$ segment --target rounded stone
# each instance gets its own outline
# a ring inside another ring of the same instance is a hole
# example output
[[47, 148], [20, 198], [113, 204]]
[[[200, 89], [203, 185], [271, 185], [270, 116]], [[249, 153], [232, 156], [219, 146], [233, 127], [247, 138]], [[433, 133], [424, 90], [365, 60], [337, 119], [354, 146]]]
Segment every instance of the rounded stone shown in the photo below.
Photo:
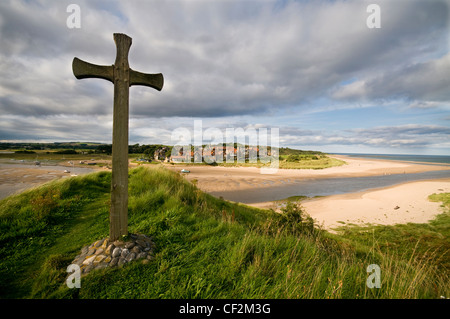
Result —
[[89, 250], [89, 246], [84, 246], [86, 247], [83, 247], [81, 251], [81, 255], [86, 255], [87, 254]]
[[94, 243], [94, 247], [96, 248], [100, 247], [103, 243], [104, 239], [100, 240], [99, 240]]
[[113, 243], [116, 247], [120, 247], [124, 245], [124, 243], [122, 241], [118, 240], [114, 241]]
[[120, 266], [124, 265], [126, 263], [126, 259], [122, 257], [120, 257], [118, 261], [117, 265]]
[[108, 247], [109, 243], [109, 239], [105, 238], [107, 239], [104, 239], [103, 244], [102, 242], [101, 248], [105, 249], [104, 250]]
[[76, 256], [72, 263], [79, 265], [84, 275], [93, 269], [96, 269], [108, 267], [121, 266], [131, 261], [140, 259], [143, 263], [147, 263], [154, 259], [153, 254], [154, 244], [150, 237], [140, 234], [138, 235], [130, 235], [131, 241], [125, 242], [118, 240], [112, 242], [107, 238], [97, 241], [92, 244], [82, 248], [80, 254]]
[[147, 253], [146, 252], [142, 252], [138, 254], [137, 253], [136, 259], [146, 258], [147, 257]]
[[117, 265], [119, 260], [119, 257], [116, 257], [112, 258], [112, 259], [109, 265], [110, 266], [112, 267]]
[[130, 252], [126, 258], [126, 261], [129, 262], [135, 259], [136, 255], [134, 252], [131, 252], [131, 254]]
[[94, 268], [93, 264], [89, 264], [88, 266], [83, 268], [82, 272], [85, 274], [92, 270]]
[[115, 248], [114, 249], [112, 253], [112, 255], [113, 259], [115, 257], [119, 257], [121, 254], [121, 248], [117, 247]]
[[84, 254], [77, 256], [74, 261], [73, 263], [79, 265], [81, 265], [85, 259], [86, 257], [86, 255], [82, 255]]
[[136, 240], [137, 245], [138, 245], [143, 249], [144, 249], [148, 246], [146, 242], [143, 240], [137, 239], [139, 240]]
[[96, 269], [103, 269], [109, 266], [108, 265], [108, 264], [104, 262], [99, 263], [96, 267]]
[[134, 234], [130, 234], [130, 237], [135, 240], [136, 239], [137, 239], [139, 235]]
[[112, 254], [115, 248], [114, 244], [111, 244], [106, 248], [105, 253], [109, 255]]
[[124, 248], [121, 253], [121, 257], [126, 258], [126, 257], [129, 253], [129, 250], [126, 248]]
[[92, 264], [94, 260], [97, 256], [93, 255], [95, 256], [90, 256], [86, 257], [86, 258], [83, 263], [84, 265], [88, 265]]
[[97, 264], [103, 261], [106, 257], [105, 255], [99, 255], [97, 256], [96, 256], [93, 262], [95, 263], [93, 264]]

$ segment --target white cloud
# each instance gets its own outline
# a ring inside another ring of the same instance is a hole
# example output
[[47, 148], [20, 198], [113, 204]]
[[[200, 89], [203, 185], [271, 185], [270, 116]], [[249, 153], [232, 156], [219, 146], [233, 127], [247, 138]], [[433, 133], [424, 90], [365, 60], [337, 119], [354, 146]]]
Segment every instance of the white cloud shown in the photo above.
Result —
[[[81, 29], [68, 29], [66, 25], [66, 6], [73, 2], [43, 0], [38, 2], [20, 1], [1, 1], [0, 8], [0, 119], [3, 124], [0, 139], [32, 136], [77, 139], [76, 123], [84, 124], [102, 118], [111, 121], [113, 86], [108, 82], [96, 79], [76, 80], [72, 74], [71, 63], [74, 55], [89, 62], [105, 65], [114, 63], [115, 49], [112, 34], [120, 31], [134, 38], [129, 57], [132, 69], [148, 73], [163, 72], [166, 84], [161, 93], [145, 87], [131, 87], [130, 94], [131, 137], [144, 143], [147, 138], [157, 143], [157, 138], [166, 139], [172, 128], [194, 118], [211, 119], [210, 125], [240, 124], [253, 125], [248, 120], [252, 115], [264, 117], [274, 125], [290, 130], [285, 123], [273, 123], [284, 109], [296, 114], [314, 107], [326, 109], [355, 108], [360, 103], [371, 105], [379, 102], [385, 105], [403, 98], [409, 109], [426, 110], [448, 107], [450, 100], [448, 70], [450, 66], [448, 51], [448, 4], [442, 1], [409, 1], [405, 2], [379, 1], [382, 11], [382, 28], [377, 30], [367, 29], [367, 2], [355, 1], [280, 2], [263, 1], [78, 1], [81, 11]], [[374, 136], [364, 139], [342, 131], [335, 134], [324, 128], [313, 133], [301, 129], [303, 142], [321, 145], [325, 143], [358, 143], [376, 145], [389, 142], [388, 138]], [[104, 140], [111, 128], [103, 124], [82, 135], [91, 140]], [[396, 138], [398, 145], [413, 138]], [[286, 143], [295, 139], [287, 132]], [[246, 116], [245, 124], [238, 121], [241, 116]], [[326, 99], [327, 106], [318, 102]], [[351, 79], [358, 79], [345, 85]]]
[[280, 136], [282, 136], [282, 143], [285, 145], [290, 145], [302, 148], [306, 145], [327, 146], [335, 146], [339, 145], [344, 146], [358, 146], [363, 148], [372, 147], [380, 149], [405, 149], [416, 150], [431, 147], [436, 148], [449, 147], [450, 128], [441, 126], [431, 125], [401, 125], [399, 126], [388, 126], [369, 128], [354, 129], [343, 132], [329, 132], [325, 133], [320, 131], [307, 131], [296, 128], [280, 128]]

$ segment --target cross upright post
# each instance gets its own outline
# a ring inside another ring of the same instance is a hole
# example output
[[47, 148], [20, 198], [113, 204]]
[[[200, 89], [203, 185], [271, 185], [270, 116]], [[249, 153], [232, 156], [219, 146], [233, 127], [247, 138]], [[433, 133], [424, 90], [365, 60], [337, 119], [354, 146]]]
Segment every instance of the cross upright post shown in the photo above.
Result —
[[128, 54], [133, 40], [125, 34], [115, 33], [114, 38], [117, 51], [114, 65], [108, 66], [97, 65], [86, 62], [75, 57], [72, 64], [73, 73], [77, 79], [92, 78], [98, 78], [108, 80], [114, 84], [113, 125], [112, 152], [111, 208], [110, 209], [110, 222], [109, 239], [113, 241], [118, 239], [122, 236], [128, 234], [128, 134], [129, 112], [129, 87], [133, 85], [141, 85], [151, 87], [159, 91], [162, 90], [164, 80], [162, 74], [147, 74], [138, 72], [131, 69], [128, 62]]

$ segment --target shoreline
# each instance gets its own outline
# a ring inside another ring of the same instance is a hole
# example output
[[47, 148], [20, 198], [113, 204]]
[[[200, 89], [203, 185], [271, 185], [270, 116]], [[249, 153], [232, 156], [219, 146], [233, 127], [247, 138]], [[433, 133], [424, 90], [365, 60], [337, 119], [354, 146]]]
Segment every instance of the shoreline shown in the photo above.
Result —
[[337, 227], [348, 225], [390, 225], [412, 223], [427, 223], [438, 215], [444, 212], [440, 202], [431, 202], [428, 198], [429, 195], [450, 192], [450, 178], [445, 178], [436, 180], [414, 181], [404, 183], [397, 185], [376, 189], [353, 193], [334, 195], [318, 198], [309, 199], [302, 202], [301, 206], [305, 209], [307, 213], [327, 230], [332, 230]]
[[[327, 230], [331, 231], [335, 227], [352, 224], [363, 225], [367, 223], [378, 224], [391, 224], [413, 222], [427, 222], [441, 212], [440, 203], [428, 202], [428, 196], [434, 193], [450, 192], [450, 177], [443, 177], [412, 181], [400, 182], [394, 185], [347, 193], [307, 199], [301, 202], [307, 213]], [[261, 174], [259, 168], [253, 167], [193, 166], [162, 164], [165, 168], [180, 173], [181, 169], [186, 168], [191, 172], [183, 175], [187, 180], [196, 184], [203, 191], [218, 197], [228, 191], [236, 192], [244, 199], [254, 191], [263, 190], [267, 194], [278, 189], [284, 192], [283, 188], [319, 180], [328, 183], [329, 179], [363, 177], [430, 172], [442, 170], [450, 171], [450, 165], [431, 165], [376, 159], [356, 158], [339, 155], [333, 157], [346, 161], [346, 165], [317, 170], [307, 169], [280, 169], [274, 174]], [[51, 180], [71, 176], [63, 171], [69, 165], [40, 166], [0, 163], [0, 199], [40, 185]], [[287, 200], [266, 201], [262, 200], [244, 204], [265, 209], [278, 209], [280, 204]], [[102, 169], [88, 168], [90, 173]], [[153, 165], [143, 165], [149, 167], [156, 167]]]
[[[100, 170], [96, 168], [88, 168], [76, 166], [74, 167], [67, 165], [55, 164], [57, 165], [46, 165], [38, 166], [28, 163], [10, 163], [0, 162], [0, 200], [1, 200], [9, 196], [15, 195], [43, 184], [51, 181], [63, 178], [68, 178], [74, 175], [83, 175]], [[70, 173], [65, 172], [66, 168]]]
[[[366, 197], [371, 194], [376, 193], [389, 193], [403, 189], [410, 188], [415, 188], [419, 189], [427, 185], [433, 184], [433, 192], [427, 195], [427, 203], [428, 201], [428, 196], [435, 193], [437, 194], [441, 193], [450, 192], [450, 178], [446, 177], [438, 179], [430, 179], [418, 181], [410, 181], [394, 185], [379, 187], [371, 189], [348, 193], [324, 196], [307, 197], [299, 196], [299, 199], [292, 199], [292, 201], [297, 202], [305, 209], [314, 209], [311, 216], [314, 215], [320, 215], [321, 212], [315, 209], [320, 205], [315, 205], [318, 203], [332, 202], [334, 200], [359, 200]], [[263, 202], [247, 203], [245, 205], [251, 206], [263, 209], [272, 209], [280, 213], [280, 208], [288, 201], [291, 199], [287, 198], [283, 199]], [[404, 197], [404, 192], [399, 191], [400, 195]], [[413, 195], [409, 194], [409, 197], [414, 197]], [[430, 190], [428, 187], [426, 193]], [[306, 212], [310, 214], [311, 210]]]
[[[341, 194], [308, 199], [301, 202], [307, 213], [327, 230], [333, 232], [333, 228], [346, 225], [361, 225], [372, 224], [389, 225], [409, 223], [426, 223], [442, 212], [441, 203], [430, 202], [427, 197], [433, 193], [450, 192], [450, 178], [445, 177], [401, 182], [388, 186], [376, 187], [371, 189]], [[279, 169], [277, 173], [272, 175], [261, 175], [257, 168], [241, 167], [224, 168], [219, 166], [213, 167], [185, 167], [181, 165], [174, 166], [168, 168], [179, 172], [183, 167], [192, 172], [183, 176], [190, 181], [197, 180], [196, 184], [200, 189], [217, 197], [225, 195], [227, 191], [240, 191], [243, 199], [254, 190], [265, 188], [274, 190], [299, 181], [305, 182], [315, 180], [331, 178], [352, 177], [364, 177], [429, 172], [441, 170], [450, 170], [450, 165], [441, 164], [422, 164], [392, 160], [357, 158], [347, 157], [341, 154], [333, 157], [346, 161], [347, 165], [319, 170], [307, 170]], [[285, 200], [260, 201], [244, 204], [264, 209], [274, 209], [276, 212]]]
[[[376, 154], [374, 154], [374, 157], [369, 156], [357, 155], [352, 155], [332, 154], [328, 154], [329, 157], [337, 157], [342, 156], [346, 158], [360, 159], [363, 160], [368, 159], [366, 160], [383, 161], [392, 161], [402, 163], [416, 164], [423, 165], [433, 165], [450, 166], [450, 163], [445, 163], [426, 161], [405, 160], [388, 158], [378, 158]], [[409, 156], [411, 155], [407, 155], [405, 156]]]
[[182, 169], [190, 170], [189, 174], [184, 175], [186, 179], [190, 181], [197, 180], [197, 186], [203, 191], [217, 195], [229, 191], [243, 191], [256, 189], [290, 185], [299, 182], [321, 179], [362, 177], [429, 172], [443, 170], [450, 170], [450, 165], [441, 164], [433, 165], [409, 163], [392, 160], [353, 158], [342, 155], [331, 156], [332, 157], [342, 160], [348, 163], [341, 166], [319, 169], [278, 169], [276, 173], [272, 174], [261, 174], [259, 168], [253, 167], [233, 167], [211, 166], [191, 166], [179, 164], [175, 165], [163, 164], [165, 168], [178, 172]]

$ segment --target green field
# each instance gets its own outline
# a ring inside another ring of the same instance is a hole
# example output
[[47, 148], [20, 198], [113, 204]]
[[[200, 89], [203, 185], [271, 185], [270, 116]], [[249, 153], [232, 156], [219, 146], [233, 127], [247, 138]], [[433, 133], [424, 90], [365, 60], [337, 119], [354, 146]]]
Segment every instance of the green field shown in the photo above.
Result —
[[[81, 145], [92, 145], [88, 143], [57, 144], [57, 146], [66, 146], [66, 148], [55, 148], [49, 149], [40, 149], [40, 144], [33, 145], [36, 149], [29, 150], [22, 147], [10, 148], [3, 150], [11, 153], [0, 152], [0, 159], [31, 162], [38, 161], [45, 163], [55, 164], [63, 162], [73, 161], [77, 166], [79, 161], [91, 159], [98, 161], [111, 161], [111, 155], [103, 149], [108, 145], [101, 145], [91, 144], [99, 149], [83, 149]], [[323, 153], [315, 151], [306, 151], [287, 148], [279, 148], [278, 168], [283, 169], [322, 169], [337, 166], [346, 165], [344, 161], [333, 158]], [[224, 159], [222, 163], [215, 163], [209, 164], [205, 162], [199, 163], [170, 163], [174, 165], [200, 166], [207, 165], [231, 167], [271, 167], [271, 163], [263, 163], [258, 159], [254, 163], [247, 159], [242, 162], [236, 160], [232, 161]], [[139, 153], [139, 148], [135, 145], [130, 147], [129, 157], [132, 162], [138, 164], [143, 163], [135, 160], [142, 158], [153, 158], [149, 154], [143, 153]], [[156, 147], [162, 147], [165, 145], [153, 145], [152, 151]], [[159, 161], [151, 160], [151, 164], [161, 163]], [[75, 149], [68, 149], [69, 146], [78, 147]]]
[[[110, 172], [101, 172], [56, 181], [0, 201], [0, 298], [325, 298], [432, 298], [449, 297], [449, 208], [450, 194], [432, 196], [432, 200], [443, 202], [447, 211], [428, 224], [412, 224], [386, 227], [354, 228], [344, 227], [339, 235], [330, 234], [314, 225], [310, 217], [294, 202], [289, 203], [282, 214], [224, 201], [203, 193], [179, 174], [156, 165], [129, 170], [129, 232], [150, 235], [156, 244], [155, 258], [148, 264], [135, 261], [118, 268], [95, 270], [82, 278], [80, 289], [69, 289], [65, 284], [67, 267], [83, 246], [108, 236]], [[366, 281], [368, 277], [367, 268], [372, 263], [381, 267], [381, 288], [367, 288]]]

